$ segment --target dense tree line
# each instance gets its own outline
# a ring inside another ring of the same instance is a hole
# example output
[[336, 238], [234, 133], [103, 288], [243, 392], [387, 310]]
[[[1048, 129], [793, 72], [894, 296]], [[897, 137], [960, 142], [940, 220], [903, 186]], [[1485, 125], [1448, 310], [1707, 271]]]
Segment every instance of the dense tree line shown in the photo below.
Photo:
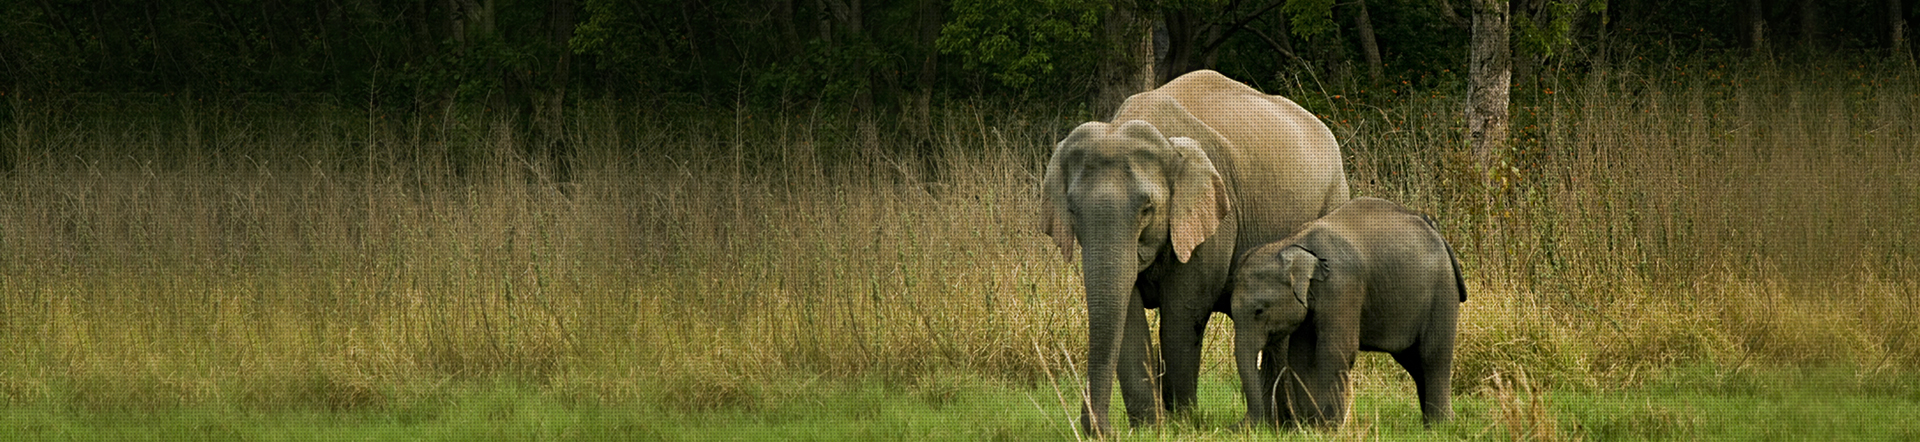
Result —
[[[1059, 98], [1091, 98], [1102, 61], [1150, 58], [1155, 82], [1202, 67], [1258, 82], [1279, 72], [1309, 69], [1334, 81], [1373, 82], [1465, 67], [1473, 0], [709, 0], [202, 0], [198, 1], [26, 0], [0, 4], [0, 88], [44, 92], [314, 92], [359, 96], [372, 92], [388, 102], [462, 100], [532, 103], [573, 94], [659, 96], [721, 102], [830, 100], [868, 106], [910, 106], [938, 96], [1005, 94]], [[1629, 48], [1658, 43], [1687, 50], [1910, 49], [1911, 0], [1513, 0], [1508, 3], [1518, 71], [1550, 57], [1588, 57], [1611, 46]]]
[[[884, 139], [906, 140], [896, 149], [927, 144], [935, 103], [982, 98], [1062, 106], [1093, 119], [1109, 114], [1125, 97], [1196, 69], [1214, 69], [1269, 90], [1291, 82], [1333, 92], [1406, 87], [1466, 92], [1465, 139], [1482, 171], [1496, 163], [1508, 136], [1509, 86], [1525, 92], [1547, 75], [1629, 59], [1682, 59], [1717, 53], [1817, 57], [1838, 51], [1875, 54], [1911, 62], [1915, 43], [1907, 26], [1917, 9], [1907, 0], [589, 0], [18, 0], [0, 4], [0, 94], [11, 98], [81, 94], [178, 94], [243, 103], [258, 95], [311, 97], [407, 113], [438, 122], [453, 109], [484, 109], [517, 138], [524, 153], [562, 182], [568, 179], [564, 112], [570, 99], [597, 97], [716, 106], [826, 107], [852, 125], [856, 151], [880, 153]], [[886, 123], [907, 136], [883, 136]], [[20, 110], [0, 107], [0, 120]]]
[[1484, 168], [1505, 141], [1509, 85], [1525, 90], [1543, 74], [1628, 57], [1691, 57], [1714, 52], [1822, 54], [1838, 50], [1875, 52], [1911, 61], [1910, 0], [591, 0], [24, 0], [0, 3], [0, 92], [20, 96], [84, 93], [183, 93], [215, 98], [257, 94], [320, 94], [336, 101], [412, 110], [430, 118], [458, 105], [506, 113], [529, 156], [550, 159], [566, 158], [562, 122], [569, 97], [608, 97], [725, 106], [829, 105], [853, 122], [859, 150], [880, 149], [882, 120], [909, 132], [907, 140], [925, 140], [936, 101], [985, 97], [1083, 107], [1091, 119], [1108, 114], [1127, 96], [1196, 69], [1214, 69], [1255, 84], [1309, 79], [1321, 89], [1350, 90], [1390, 84], [1467, 90], [1466, 139]]

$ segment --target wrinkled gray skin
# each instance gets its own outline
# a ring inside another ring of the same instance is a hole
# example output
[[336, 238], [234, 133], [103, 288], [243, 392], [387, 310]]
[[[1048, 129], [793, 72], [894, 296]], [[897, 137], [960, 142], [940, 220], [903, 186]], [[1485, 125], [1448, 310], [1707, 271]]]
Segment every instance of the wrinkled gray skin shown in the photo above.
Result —
[[1290, 423], [1328, 427], [1344, 422], [1348, 408], [1345, 380], [1359, 350], [1388, 352], [1415, 380], [1425, 425], [1450, 420], [1451, 370], [1459, 306], [1466, 298], [1454, 252], [1426, 217], [1389, 201], [1373, 198], [1358, 198], [1306, 226], [1294, 236], [1251, 250], [1234, 269], [1231, 315], [1235, 323], [1235, 357], [1248, 405], [1247, 423], [1258, 425]]
[[[1091, 122], [1081, 125], [1055, 147], [1042, 182], [1042, 226], [1070, 261], [1077, 244], [1080, 251], [1089, 319], [1088, 387], [1081, 427], [1094, 436], [1113, 434], [1107, 411], [1116, 371], [1132, 424], [1158, 423], [1164, 410], [1183, 410], [1195, 404], [1203, 332], [1213, 312], [1226, 312], [1225, 291], [1231, 260], [1238, 252], [1290, 235], [1296, 228], [1346, 201], [1349, 194], [1337, 143], [1317, 118], [1285, 98], [1266, 95], [1209, 70], [1184, 75], [1157, 89], [1129, 97], [1111, 123]], [[1164, 362], [1151, 355], [1144, 309], [1161, 308], [1161, 339]]]

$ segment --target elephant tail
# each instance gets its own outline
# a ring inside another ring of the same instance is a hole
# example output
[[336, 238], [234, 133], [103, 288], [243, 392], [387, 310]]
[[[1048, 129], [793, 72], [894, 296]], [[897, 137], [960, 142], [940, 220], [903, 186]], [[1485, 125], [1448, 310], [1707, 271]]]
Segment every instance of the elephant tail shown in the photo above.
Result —
[[1461, 273], [1461, 267], [1456, 254], [1450, 243], [1446, 243], [1443, 239], [1443, 243], [1447, 244], [1448, 253], [1453, 269], [1454, 280], [1459, 297], [1459, 302], [1465, 302], [1467, 299], [1467, 291], [1465, 290], [1464, 283]]
[[1429, 216], [1421, 214], [1422, 219], [1424, 220], [1440, 239], [1442, 244], [1446, 247], [1453, 272], [1453, 277], [1460, 302], [1465, 302], [1467, 299], [1467, 293], [1461, 273], [1461, 266], [1456, 252], [1449, 242], [1445, 239], [1444, 235], [1439, 234], [1439, 229], [1436, 222]]

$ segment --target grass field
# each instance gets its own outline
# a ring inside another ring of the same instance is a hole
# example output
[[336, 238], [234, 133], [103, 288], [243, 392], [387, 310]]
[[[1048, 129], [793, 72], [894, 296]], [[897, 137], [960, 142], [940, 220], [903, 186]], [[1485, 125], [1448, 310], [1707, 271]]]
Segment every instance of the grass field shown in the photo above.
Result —
[[[720, 108], [588, 99], [571, 110], [572, 179], [557, 184], [502, 123], [472, 109], [433, 116], [291, 100], [206, 103], [184, 97], [25, 97], [13, 94], [0, 136], [0, 397], [0, 431], [35, 438], [394, 438], [681, 438], [1067, 439], [1086, 337], [1077, 263], [1064, 262], [1034, 227], [1036, 173], [1051, 144], [1088, 117], [1075, 111], [994, 103], [953, 103], [937, 112], [929, 138], [862, 146], [845, 114], [818, 108]], [[1468, 287], [1455, 380], [1461, 422], [1429, 434], [1415, 430], [1409, 390], [1388, 363], [1362, 363], [1357, 413], [1344, 432], [1290, 437], [1526, 439], [1509, 428], [1534, 428], [1547, 438], [1769, 438], [1784, 434], [1914, 437], [1915, 394], [1920, 352], [1920, 79], [1911, 68], [1837, 61], [1799, 66], [1712, 60], [1692, 65], [1632, 65], [1517, 93], [1514, 145], [1488, 187], [1459, 142], [1461, 97], [1448, 91], [1326, 92], [1307, 82], [1260, 85], [1321, 113], [1343, 144], [1355, 194], [1385, 197], [1434, 214], [1463, 257]], [[1211, 324], [1201, 411], [1141, 439], [1239, 438], [1227, 318]], [[1526, 376], [1527, 388], [1489, 381]]]
[[[653, 404], [612, 405], [579, 403], [523, 384], [497, 383], [450, 388], [430, 396], [347, 410], [300, 407], [271, 410], [227, 404], [201, 404], [150, 410], [80, 410], [48, 403], [9, 408], [0, 414], [0, 433], [13, 440], [682, 440], [1075, 440], [1069, 422], [1077, 417], [1077, 408], [1060, 408], [1058, 396], [1078, 385], [1022, 386], [971, 376], [940, 376], [917, 383], [781, 381], [766, 387], [754, 400], [730, 408], [695, 411]], [[1920, 424], [1909, 418], [1920, 411], [1920, 378], [1909, 376], [1860, 376], [1848, 371], [1792, 370], [1728, 373], [1692, 366], [1636, 387], [1618, 390], [1537, 392], [1530, 397], [1525, 389], [1493, 390], [1460, 398], [1456, 422], [1423, 430], [1408, 379], [1379, 379], [1358, 385], [1353, 418], [1339, 430], [1305, 432], [1244, 429], [1236, 426], [1243, 408], [1234, 378], [1215, 376], [1203, 382], [1198, 411], [1157, 428], [1136, 429], [1119, 440], [1765, 440], [1908, 440], [1920, 435]]]

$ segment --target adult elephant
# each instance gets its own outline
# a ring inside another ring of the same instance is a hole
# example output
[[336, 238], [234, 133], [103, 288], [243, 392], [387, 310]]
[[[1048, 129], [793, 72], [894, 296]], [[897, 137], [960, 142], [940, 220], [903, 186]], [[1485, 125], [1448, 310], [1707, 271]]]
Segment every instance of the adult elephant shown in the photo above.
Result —
[[[1286, 98], [1266, 95], [1213, 71], [1201, 70], [1184, 75], [1159, 88], [1129, 97], [1111, 122], [1085, 122], [1055, 146], [1043, 178], [1042, 228], [1052, 237], [1068, 260], [1079, 243], [1089, 319], [1088, 396], [1083, 403], [1082, 429], [1092, 435], [1112, 434], [1107, 412], [1116, 370], [1130, 419], [1134, 425], [1157, 423], [1163, 410], [1183, 410], [1195, 404], [1203, 334], [1212, 313], [1227, 311], [1226, 288], [1233, 258], [1245, 250], [1291, 235], [1297, 228], [1349, 200], [1339, 148], [1330, 131], [1311, 114]], [[1160, 308], [1163, 364], [1150, 357], [1144, 309]]]

